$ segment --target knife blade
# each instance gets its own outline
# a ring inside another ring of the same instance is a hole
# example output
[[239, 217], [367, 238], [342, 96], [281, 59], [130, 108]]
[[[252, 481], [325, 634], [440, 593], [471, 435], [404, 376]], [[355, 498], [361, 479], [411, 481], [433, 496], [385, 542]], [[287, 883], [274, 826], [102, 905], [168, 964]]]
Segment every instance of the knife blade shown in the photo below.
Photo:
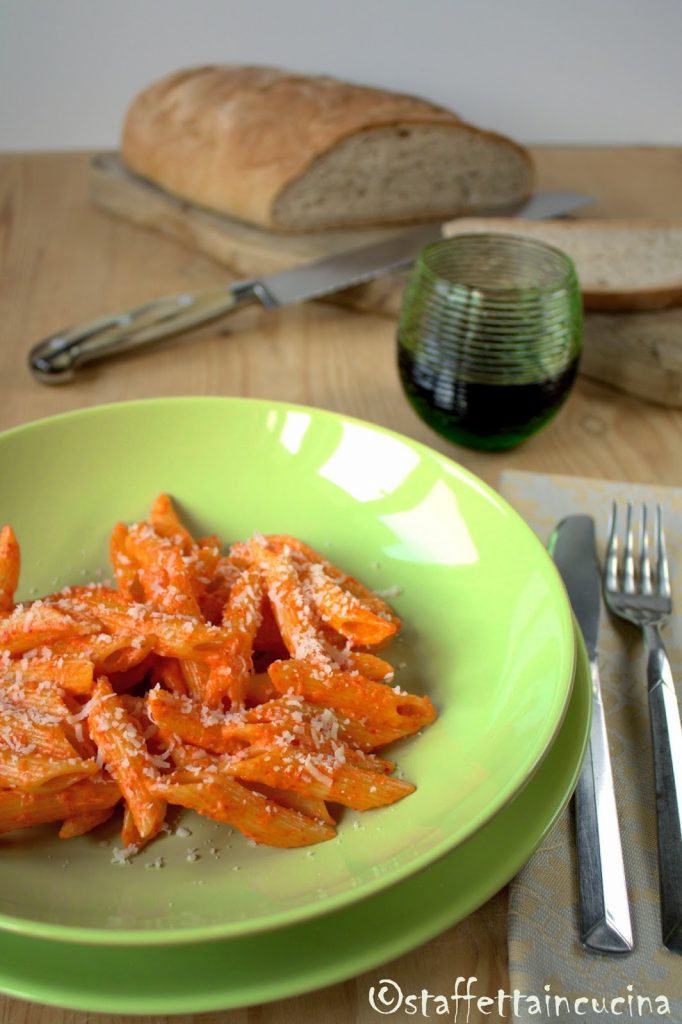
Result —
[[584, 639], [590, 663], [592, 686], [592, 718], [589, 742], [574, 798], [578, 866], [581, 942], [588, 950], [602, 953], [625, 954], [633, 950], [633, 937], [622, 850], [598, 666], [598, 642], [601, 601], [601, 581], [596, 549], [594, 520], [586, 515], [574, 515], [561, 520], [550, 539], [548, 547], [565, 585], [576, 618]]
[[[259, 303], [268, 310], [325, 296], [409, 266], [426, 245], [442, 237], [443, 225], [435, 222], [409, 229], [384, 242], [338, 254], [295, 268], [197, 294], [182, 294], [154, 300], [138, 307], [57, 332], [35, 345], [29, 353], [29, 367], [34, 377], [42, 383], [52, 384], [70, 381], [78, 367], [137, 348], [200, 326], [248, 304]], [[574, 192], [539, 192], [526, 202], [477, 212], [477, 216], [515, 216], [525, 219], [540, 219], [565, 215], [593, 201], [590, 197]]]

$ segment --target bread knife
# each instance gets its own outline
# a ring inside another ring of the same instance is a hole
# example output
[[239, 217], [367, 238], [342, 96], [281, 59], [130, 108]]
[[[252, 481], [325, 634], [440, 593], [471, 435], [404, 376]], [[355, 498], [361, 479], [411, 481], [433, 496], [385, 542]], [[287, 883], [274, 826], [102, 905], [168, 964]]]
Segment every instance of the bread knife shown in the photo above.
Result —
[[[154, 300], [132, 309], [57, 332], [34, 346], [29, 353], [29, 368], [36, 379], [45, 385], [71, 381], [79, 367], [135, 349], [208, 323], [246, 305], [258, 303], [265, 309], [274, 309], [326, 296], [386, 274], [409, 267], [424, 246], [442, 237], [443, 225], [435, 222], [409, 229], [387, 241], [337, 254], [293, 269], [194, 294], [185, 293]], [[475, 216], [514, 216], [524, 219], [543, 219], [567, 214], [593, 201], [591, 197], [571, 192], [539, 192], [526, 202], [477, 212]]]
[[594, 520], [587, 515], [573, 515], [562, 520], [555, 529], [548, 547], [562, 578], [585, 642], [590, 663], [592, 687], [592, 718], [589, 742], [574, 797], [580, 909], [580, 938], [584, 947], [591, 951], [610, 954], [625, 954], [633, 950], [632, 930], [614, 788], [599, 675], [597, 648], [601, 602], [601, 577], [596, 552]]

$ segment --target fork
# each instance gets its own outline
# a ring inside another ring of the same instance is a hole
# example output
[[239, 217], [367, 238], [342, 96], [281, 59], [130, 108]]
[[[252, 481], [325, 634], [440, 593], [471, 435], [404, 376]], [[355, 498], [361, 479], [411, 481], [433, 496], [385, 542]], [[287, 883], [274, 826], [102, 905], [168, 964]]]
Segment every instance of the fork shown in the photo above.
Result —
[[673, 952], [682, 953], [682, 729], [675, 686], [659, 627], [666, 623], [672, 612], [672, 600], [661, 507], [657, 504], [653, 535], [653, 556], [650, 551], [647, 507], [643, 504], [640, 521], [638, 565], [635, 569], [632, 504], [627, 504], [622, 575], [619, 571], [617, 523], [617, 504], [613, 502], [603, 580], [605, 601], [611, 612], [642, 629], [647, 656], [647, 680], [655, 780], [662, 937], [665, 946]]

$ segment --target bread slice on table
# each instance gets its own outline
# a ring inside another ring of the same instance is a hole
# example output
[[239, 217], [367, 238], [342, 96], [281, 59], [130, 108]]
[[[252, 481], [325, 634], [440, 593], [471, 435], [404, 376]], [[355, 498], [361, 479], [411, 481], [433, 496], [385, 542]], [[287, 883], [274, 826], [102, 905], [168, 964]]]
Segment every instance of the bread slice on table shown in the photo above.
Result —
[[273, 230], [306, 232], [335, 228], [441, 219], [477, 209], [520, 202], [532, 192], [532, 162], [527, 150], [503, 136], [474, 127], [447, 110], [417, 98], [322, 77], [290, 73], [272, 68], [227, 65], [202, 67], [177, 72], [151, 85], [134, 99], [125, 119], [121, 156], [131, 170], [191, 202]]
[[644, 219], [524, 221], [507, 218], [464, 218], [446, 226], [444, 233], [450, 236], [474, 232], [501, 232], [534, 238], [559, 248], [571, 257], [575, 264], [586, 308], [594, 310], [652, 310], [682, 305], [682, 221]]
[[588, 312], [585, 318], [580, 373], [622, 391], [659, 405], [682, 409], [682, 308], [664, 310], [624, 313]]

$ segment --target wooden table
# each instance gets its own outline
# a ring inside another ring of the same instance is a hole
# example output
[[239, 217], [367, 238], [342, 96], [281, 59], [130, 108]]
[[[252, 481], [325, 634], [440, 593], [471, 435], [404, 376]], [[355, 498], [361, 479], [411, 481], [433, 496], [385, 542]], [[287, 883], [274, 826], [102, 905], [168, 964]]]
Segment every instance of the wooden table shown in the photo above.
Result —
[[[682, 477], [682, 412], [656, 407], [582, 379], [553, 425], [518, 449], [506, 454], [480, 454], [446, 444], [421, 423], [402, 396], [394, 363], [394, 324], [387, 319], [316, 303], [271, 314], [247, 309], [230, 320], [229, 328], [210, 327], [184, 343], [174, 343], [93, 369], [72, 385], [52, 389], [36, 385], [25, 368], [29, 345], [59, 327], [168, 293], [204, 288], [225, 281], [224, 269], [166, 239], [108, 218], [88, 205], [86, 185], [87, 153], [12, 155], [0, 158], [0, 429], [76, 408], [127, 399], [169, 395], [241, 395], [286, 400], [342, 411], [400, 431], [451, 456], [495, 486], [501, 471], [508, 468], [678, 485]], [[318, 993], [261, 1008], [206, 1015], [202, 1020], [225, 1024], [310, 1024], [378, 1021], [379, 1017], [368, 1005], [368, 987], [386, 975], [400, 982], [405, 991], [445, 992], [457, 975], [478, 977], [478, 993], [508, 991], [506, 940], [506, 894], [504, 890], [473, 915], [424, 947], [383, 968]], [[682, 216], [682, 150], [671, 148], [595, 148], [537, 147], [538, 187], [576, 189], [596, 195], [595, 216]], [[80, 1024], [93, 1016], [50, 1009], [0, 998], [0, 1024]], [[497, 1020], [493, 1013], [480, 1022]]]

